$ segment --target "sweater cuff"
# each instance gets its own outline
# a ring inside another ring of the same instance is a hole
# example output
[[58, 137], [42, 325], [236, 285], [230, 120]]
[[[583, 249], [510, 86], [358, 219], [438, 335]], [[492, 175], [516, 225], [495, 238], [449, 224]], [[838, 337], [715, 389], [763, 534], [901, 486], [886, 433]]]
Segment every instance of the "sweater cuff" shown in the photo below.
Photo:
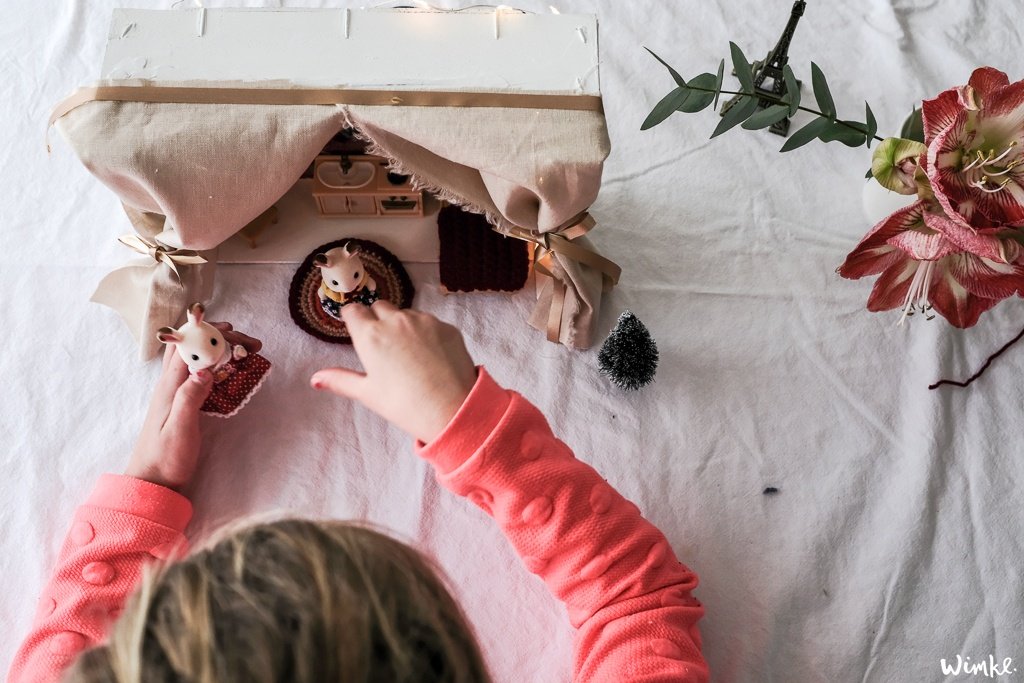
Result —
[[140, 517], [182, 533], [192, 517], [192, 506], [189, 500], [177, 492], [150, 482], [125, 475], [103, 474], [84, 505], [112, 510]]
[[416, 454], [434, 466], [439, 475], [445, 475], [453, 471], [480, 449], [496, 428], [506, 412], [511, 401], [511, 393], [498, 385], [485, 370], [483, 366], [479, 366], [477, 380], [463, 404], [443, 431], [429, 445], [417, 440], [415, 447]]

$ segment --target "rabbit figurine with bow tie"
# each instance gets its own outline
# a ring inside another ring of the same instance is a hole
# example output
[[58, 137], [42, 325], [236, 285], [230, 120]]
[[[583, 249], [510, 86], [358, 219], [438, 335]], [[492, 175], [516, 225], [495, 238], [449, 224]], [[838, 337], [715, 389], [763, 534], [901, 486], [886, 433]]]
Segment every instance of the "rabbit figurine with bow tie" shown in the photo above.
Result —
[[347, 242], [344, 246], [331, 249], [325, 252], [316, 254], [313, 263], [321, 269], [322, 281], [317, 293], [324, 311], [334, 319], [341, 320], [341, 307], [353, 303], [370, 305], [380, 298], [376, 282], [368, 273], [363, 262], [359, 256], [359, 245], [350, 248]]

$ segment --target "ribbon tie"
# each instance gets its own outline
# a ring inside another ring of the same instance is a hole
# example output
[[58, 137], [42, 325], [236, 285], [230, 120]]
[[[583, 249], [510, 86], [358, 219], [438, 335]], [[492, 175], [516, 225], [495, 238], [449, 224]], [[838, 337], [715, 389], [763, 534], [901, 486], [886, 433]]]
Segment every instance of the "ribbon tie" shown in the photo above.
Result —
[[552, 282], [552, 299], [548, 314], [546, 330], [548, 340], [557, 344], [560, 338], [563, 312], [568, 284], [553, 271], [553, 255], [558, 254], [601, 271], [605, 291], [617, 284], [621, 273], [620, 266], [588, 248], [572, 241], [586, 234], [596, 225], [596, 221], [586, 211], [552, 232], [538, 233], [519, 227], [514, 227], [503, 234], [532, 243], [533, 247], [532, 259], [535, 273], [538, 277], [538, 297], [542, 277]]
[[195, 250], [177, 249], [172, 249], [136, 234], [128, 234], [118, 238], [120, 242], [139, 253], [148, 256], [158, 263], [162, 263], [168, 266], [173, 273], [179, 286], [183, 283], [176, 265], [195, 265], [207, 263], [206, 259], [202, 257]]

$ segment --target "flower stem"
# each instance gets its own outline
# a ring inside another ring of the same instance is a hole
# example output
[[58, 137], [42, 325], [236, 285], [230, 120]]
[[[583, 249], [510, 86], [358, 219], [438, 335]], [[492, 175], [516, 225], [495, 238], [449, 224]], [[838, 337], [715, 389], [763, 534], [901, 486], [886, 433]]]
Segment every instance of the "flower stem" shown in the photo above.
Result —
[[982, 375], [995, 359], [1024, 337], [1024, 328], [1020, 333], [994, 353], [990, 355], [981, 368], [965, 381], [959, 381], [946, 379], [942, 379], [928, 386], [928, 390], [934, 390], [943, 385], [947, 384], [964, 388], [968, 386]]
[[[781, 99], [770, 95], [765, 95], [758, 93], [754, 94], [742, 91], [736, 91], [720, 90], [697, 87], [687, 86], [688, 89], [694, 90], [702, 92], [717, 93], [721, 95], [742, 95], [766, 100], [776, 104], [786, 105], [790, 104]], [[798, 110], [809, 112], [823, 118], [829, 118], [840, 125], [848, 128], [864, 135], [864, 131], [838, 119], [832, 119], [821, 112], [804, 106], [797, 106]], [[874, 134], [872, 138], [880, 142], [884, 142], [884, 139]]]

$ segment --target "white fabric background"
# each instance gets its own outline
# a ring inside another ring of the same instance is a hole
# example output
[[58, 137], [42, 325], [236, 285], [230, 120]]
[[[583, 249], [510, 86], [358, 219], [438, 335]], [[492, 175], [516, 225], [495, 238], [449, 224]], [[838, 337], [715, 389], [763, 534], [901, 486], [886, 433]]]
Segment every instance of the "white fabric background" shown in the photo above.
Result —
[[[597, 12], [601, 23], [602, 81], [613, 148], [596, 214], [595, 243], [626, 271], [601, 317], [601, 338], [624, 308], [634, 310], [659, 340], [662, 361], [656, 384], [634, 395], [613, 390], [596, 371], [596, 350], [579, 354], [550, 344], [525, 325], [531, 294], [442, 297], [433, 269], [413, 267], [418, 307], [462, 326], [473, 354], [498, 380], [521, 391], [547, 414], [555, 431], [665, 531], [678, 555], [700, 575], [705, 649], [716, 681], [941, 681], [940, 657], [1024, 658], [1021, 610], [1021, 381], [1024, 345], [1008, 353], [970, 390], [928, 392], [926, 385], [941, 376], [965, 376], [1020, 327], [1024, 304], [1007, 301], [965, 334], [938, 320], [895, 328], [896, 315], [863, 311], [870, 283], [842, 281], [832, 272], [866, 230], [859, 199], [869, 152], [822, 144], [779, 156], [780, 137], [737, 130], [709, 143], [714, 115], [680, 115], [644, 134], [639, 123], [672, 82], [640, 45], [655, 49], [687, 75], [713, 69], [733, 38], [757, 56], [772, 46], [787, 18], [791, 2], [608, 2], [556, 0], [562, 11]], [[4, 2], [0, 38], [2, 208], [0, 212], [0, 293], [3, 303], [0, 408], [0, 634], [0, 669], [6, 671], [72, 514], [100, 473], [124, 467], [159, 367], [140, 363], [129, 335], [112, 312], [86, 301], [98, 280], [130, 255], [114, 239], [129, 227], [113, 195], [92, 178], [55, 134], [49, 159], [42, 142], [49, 107], [98, 72], [114, 0]], [[212, 315], [263, 337], [276, 370], [261, 393], [233, 420], [208, 424], [193, 529], [198, 532], [242, 515], [277, 510], [324, 517], [366, 517], [437, 554], [475, 624], [497, 680], [549, 682], [568, 677], [572, 637], [563, 610], [525, 570], [488, 518], [438, 487], [404, 437], [361, 408], [312, 393], [306, 380], [318, 367], [355, 364], [353, 352], [306, 337], [288, 318], [286, 296], [291, 267], [220, 267]], [[895, 129], [913, 102], [965, 81], [974, 66], [988, 63], [1024, 78], [1018, 5], [1011, 0], [873, 0], [857, 3], [810, 3], [791, 50], [796, 72], [806, 79], [812, 57], [830, 78], [842, 116], [859, 117], [868, 98], [884, 129]], [[548, 2], [525, 0], [521, 7], [546, 11]], [[134, 6], [166, 8], [170, 2], [133, 2]]]

